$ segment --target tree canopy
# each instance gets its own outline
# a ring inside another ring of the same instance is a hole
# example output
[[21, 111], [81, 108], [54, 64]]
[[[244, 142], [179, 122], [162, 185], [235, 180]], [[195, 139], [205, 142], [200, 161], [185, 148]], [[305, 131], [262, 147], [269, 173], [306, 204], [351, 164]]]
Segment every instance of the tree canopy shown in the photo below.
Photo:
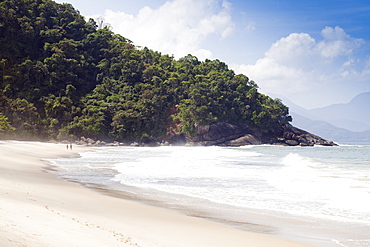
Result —
[[241, 125], [245, 124], [262, 132], [268, 132], [290, 121], [287, 107], [278, 100], [259, 93], [257, 84], [246, 76], [241, 74], [237, 75], [223, 62], [216, 60], [199, 61], [197, 57], [189, 55], [177, 60], [172, 56], [162, 54], [146, 47], [142, 48], [136, 47], [130, 40], [112, 32], [108, 26], [97, 23], [91, 19], [87, 21], [69, 4], [59, 4], [49, 0], [3, 0], [0, 4], [0, 92], [0, 136], [4, 134], [27, 138], [38, 137], [49, 139], [86, 137], [115, 140], [131, 140], [147, 136], [158, 138], [165, 138], [167, 129], [171, 126], [177, 126], [181, 132], [190, 135], [194, 134], [195, 126], [223, 122]]

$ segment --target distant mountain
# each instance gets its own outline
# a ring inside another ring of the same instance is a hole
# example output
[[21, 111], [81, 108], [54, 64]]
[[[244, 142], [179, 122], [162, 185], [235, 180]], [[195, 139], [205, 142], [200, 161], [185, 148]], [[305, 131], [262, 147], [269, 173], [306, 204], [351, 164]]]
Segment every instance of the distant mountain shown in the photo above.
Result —
[[289, 107], [290, 113], [293, 118], [292, 124], [297, 127], [318, 135], [324, 138], [338, 142], [370, 142], [370, 117], [370, 113], [368, 110], [368, 106], [370, 106], [370, 92], [359, 94], [348, 103], [344, 104], [336, 104], [325, 107], [309, 110], [306, 109], [295, 104], [288, 99], [282, 96], [273, 95], [272, 97], [276, 97], [281, 99], [283, 103]]
[[359, 132], [367, 130], [370, 130], [370, 112], [368, 108], [370, 105], [370, 92], [366, 92], [358, 95], [354, 98], [348, 103], [344, 104], [335, 104], [325, 107], [309, 110], [310, 115], [314, 116], [314, 119], [321, 120], [328, 122], [338, 127], [347, 129], [353, 131]]
[[296, 113], [292, 112], [293, 122], [292, 124], [297, 127], [305, 130], [309, 132], [314, 133], [319, 136], [325, 139], [331, 140], [337, 142], [370, 142], [370, 130], [359, 132], [354, 132], [347, 129], [337, 127], [329, 123], [324, 121], [314, 120], [307, 118]]

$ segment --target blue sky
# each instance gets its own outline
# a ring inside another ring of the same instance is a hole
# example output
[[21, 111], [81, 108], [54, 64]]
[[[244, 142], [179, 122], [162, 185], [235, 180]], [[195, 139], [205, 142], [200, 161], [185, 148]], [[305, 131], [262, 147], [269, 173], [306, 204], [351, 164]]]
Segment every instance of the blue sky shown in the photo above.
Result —
[[105, 21], [113, 26], [113, 31], [133, 41], [135, 45], [148, 47], [166, 54], [170, 54], [178, 58], [190, 53], [202, 60], [206, 58], [218, 59], [227, 63], [235, 72], [245, 74], [259, 85], [261, 92], [274, 96], [286, 97], [295, 103], [308, 109], [338, 103], [345, 103], [361, 92], [370, 91], [370, 0], [315, 0], [307, 1], [287, 0], [283, 1], [267, 0], [226, 0], [222, 1], [210, 0], [137, 0], [133, 1], [123, 0], [56, 0], [60, 3], [69, 2], [87, 18], [104, 17]]

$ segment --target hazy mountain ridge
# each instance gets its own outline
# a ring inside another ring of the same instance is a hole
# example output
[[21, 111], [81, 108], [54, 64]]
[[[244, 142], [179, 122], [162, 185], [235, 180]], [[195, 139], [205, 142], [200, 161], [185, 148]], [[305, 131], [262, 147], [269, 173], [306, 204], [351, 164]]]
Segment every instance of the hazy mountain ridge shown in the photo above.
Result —
[[370, 92], [362, 93], [353, 98], [349, 103], [343, 104], [335, 104], [325, 107], [309, 110], [309, 112], [319, 120], [323, 120], [333, 124], [333, 125], [353, 131], [358, 132], [368, 130], [370, 130], [370, 114], [366, 107], [366, 106], [370, 106]]
[[293, 125], [328, 139], [341, 142], [370, 142], [370, 136], [370, 114], [366, 106], [370, 106], [370, 92], [362, 93], [354, 97], [350, 102], [341, 104], [335, 104], [325, 107], [308, 110], [295, 104], [285, 97], [275, 96], [281, 99], [285, 104], [289, 106], [290, 112], [293, 118]]
[[309, 119], [300, 115], [296, 113], [292, 113], [293, 119], [293, 124], [298, 127], [313, 133], [315, 133], [323, 138], [333, 140], [337, 142], [370, 142], [370, 130], [359, 132], [355, 132], [342, 128], [336, 126], [324, 121], [314, 120]]

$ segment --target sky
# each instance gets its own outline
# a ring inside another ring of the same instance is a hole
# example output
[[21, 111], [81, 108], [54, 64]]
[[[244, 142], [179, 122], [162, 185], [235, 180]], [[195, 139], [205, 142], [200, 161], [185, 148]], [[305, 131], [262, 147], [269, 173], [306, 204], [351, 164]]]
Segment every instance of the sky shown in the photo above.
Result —
[[56, 0], [60, 3], [71, 3], [86, 19], [103, 17], [105, 22], [110, 24], [115, 32], [131, 40], [135, 45], [144, 47], [179, 58], [189, 54], [197, 56], [199, 60], [210, 59], [218, 59], [224, 62], [238, 74], [244, 74], [257, 83], [260, 91], [273, 97], [286, 98], [298, 105], [308, 109], [316, 108], [338, 103], [346, 103], [361, 92], [370, 92], [370, 0], [300, 0], [222, 0], [103, 0]]

